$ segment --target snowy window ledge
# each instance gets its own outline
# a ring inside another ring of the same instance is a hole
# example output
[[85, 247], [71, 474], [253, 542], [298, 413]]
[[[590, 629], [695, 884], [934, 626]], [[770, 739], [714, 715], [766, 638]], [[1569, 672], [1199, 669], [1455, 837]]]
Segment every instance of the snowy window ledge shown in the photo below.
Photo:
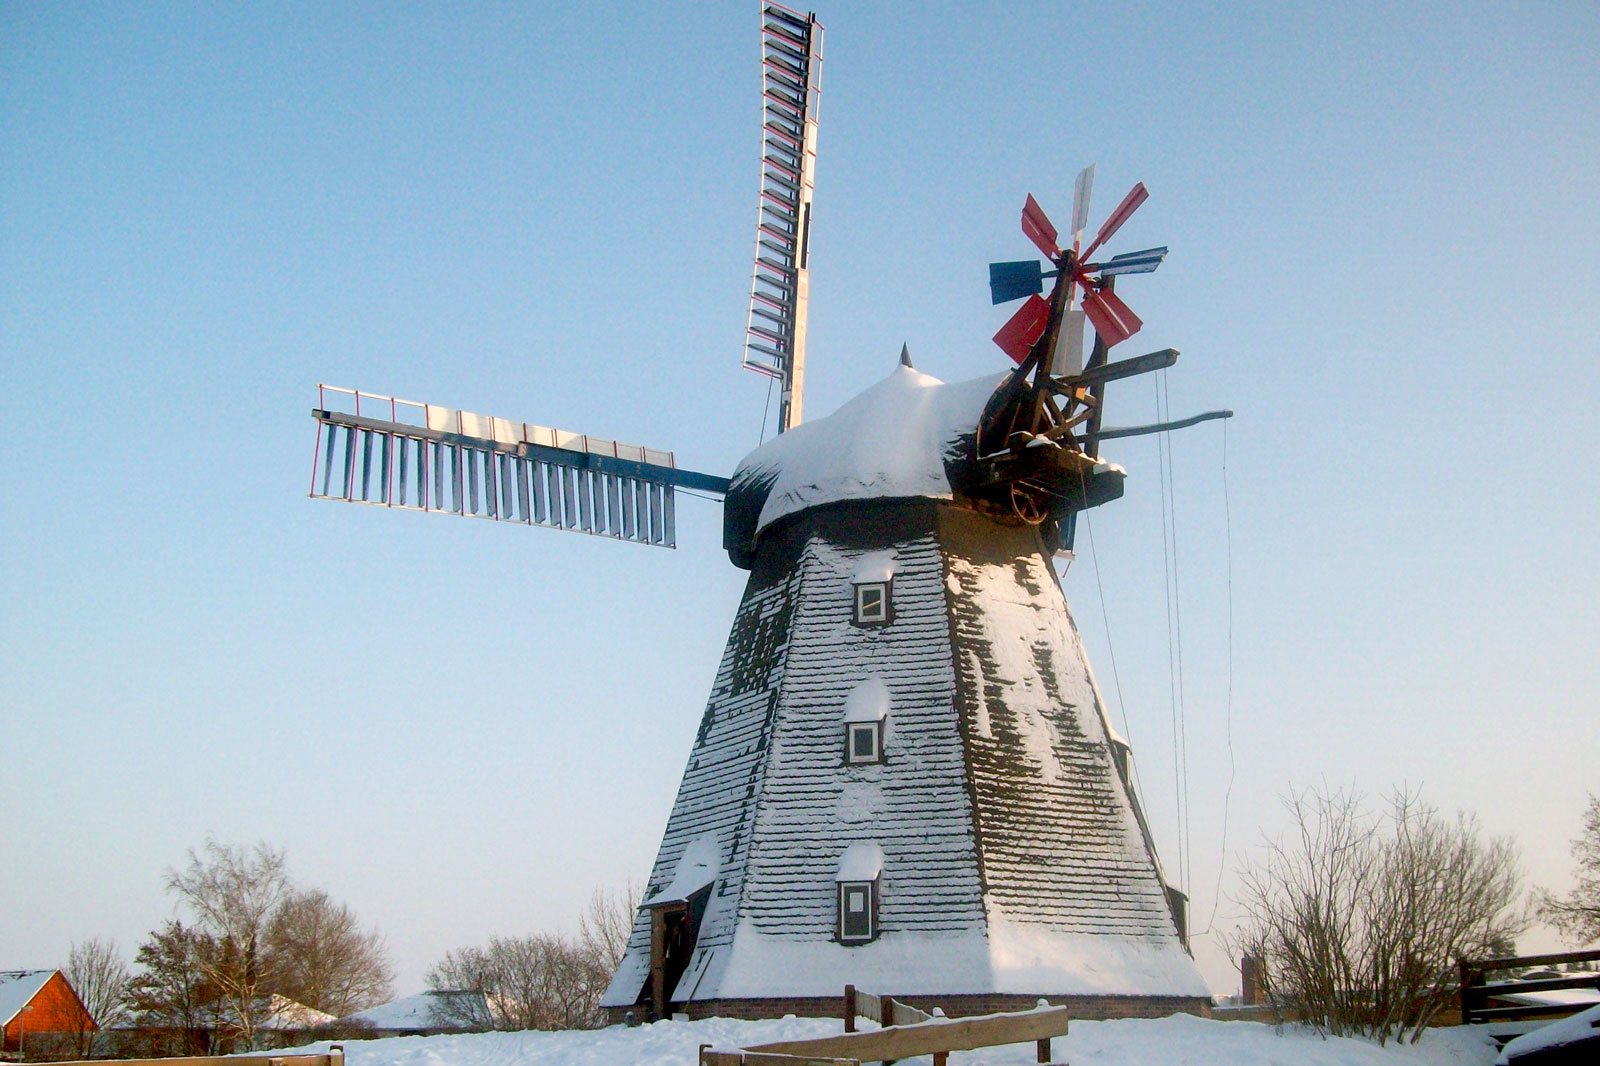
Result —
[[868, 553], [857, 560], [851, 578], [854, 593], [852, 623], [859, 627], [887, 626], [893, 619], [892, 589], [897, 563], [892, 551]]
[[854, 687], [846, 697], [844, 715], [845, 745], [844, 760], [845, 765], [875, 764], [884, 762], [885, 723], [890, 707], [890, 696], [887, 686], [882, 679], [875, 676], [868, 678]]

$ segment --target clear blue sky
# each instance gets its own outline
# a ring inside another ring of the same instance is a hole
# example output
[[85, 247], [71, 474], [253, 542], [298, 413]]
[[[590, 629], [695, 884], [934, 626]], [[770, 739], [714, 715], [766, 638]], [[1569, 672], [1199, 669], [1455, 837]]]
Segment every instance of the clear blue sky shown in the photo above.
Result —
[[[319, 380], [675, 449], [681, 464], [724, 474], [759, 438], [767, 381], [738, 367], [757, 199], [757, 6], [699, 5], [0, 4], [0, 488], [0, 967], [58, 965], [74, 939], [115, 935], [128, 953], [170, 910], [161, 875], [206, 837], [285, 845], [296, 874], [346, 901], [387, 935], [406, 992], [443, 951], [499, 934], [571, 925], [591, 891], [646, 875], [743, 582], [720, 549], [720, 509], [688, 500], [677, 551], [307, 500]], [[922, 369], [951, 381], [1001, 369], [985, 264], [1030, 255], [1016, 216], [1029, 190], [1062, 219], [1077, 169], [1098, 162], [1096, 220], [1138, 179], [1153, 193], [1117, 244], [1172, 246], [1163, 270], [1119, 289], [1147, 323], [1131, 350], [1182, 349], [1168, 382], [1174, 413], [1227, 405], [1233, 601], [1232, 746], [1237, 761], [1225, 859], [1227, 571], [1219, 427], [1192, 429], [1173, 442], [1196, 928], [1207, 926], [1219, 868], [1283, 821], [1274, 798], [1292, 784], [1409, 785], [1522, 841], [1530, 881], [1564, 889], [1585, 794], [1600, 789], [1600, 448], [1600, 207], [1600, 10], [1592, 4], [839, 4], [827, 8], [807, 411], [822, 415], [890, 370], [904, 340]], [[1175, 868], [1176, 805], [1156, 444], [1145, 439], [1113, 449], [1131, 473], [1127, 498], [1102, 510], [1066, 584], [1104, 687], [1126, 717], [1162, 850]], [[1115, 422], [1153, 416], [1153, 383], [1140, 379], [1113, 392]], [[1219, 990], [1235, 979], [1205, 938], [1199, 956]]]

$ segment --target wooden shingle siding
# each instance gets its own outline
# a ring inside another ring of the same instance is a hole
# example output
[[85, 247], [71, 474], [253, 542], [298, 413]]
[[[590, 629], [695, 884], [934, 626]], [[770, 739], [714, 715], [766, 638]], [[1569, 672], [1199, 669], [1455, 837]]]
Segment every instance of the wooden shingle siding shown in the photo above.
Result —
[[[1141, 1013], [1156, 1004], [1204, 1005], [1203, 987], [1178, 938], [1157, 860], [1114, 756], [1083, 648], [1035, 529], [946, 502], [914, 499], [860, 501], [813, 507], [764, 531], [648, 886], [647, 897], [669, 885], [688, 846], [715, 833], [719, 868], [687, 969], [671, 994], [675, 1008], [766, 1016], [785, 1004], [821, 1004], [818, 993], [856, 980], [863, 967], [894, 982], [891, 994], [945, 992], [946, 1009], [1061, 995], [1117, 1013]], [[838, 944], [838, 871], [845, 849], [858, 842], [880, 848], [876, 938], [859, 944]], [[845, 707], [850, 694], [872, 680], [888, 691], [880, 763], [845, 762]], [[887, 626], [855, 626], [853, 578], [867, 556], [893, 555], [893, 613]], [[618, 1013], [634, 1004], [650, 970], [649, 920], [641, 916], [604, 1004]]]
[[[757, 817], [756, 842], [751, 851], [741, 912], [763, 934], [806, 940], [835, 940], [837, 916], [835, 873], [843, 849], [853, 842], [876, 842], [884, 852], [878, 929], [881, 934], [982, 932], [983, 912], [954, 702], [954, 677], [942, 587], [943, 563], [933, 528], [933, 504], [921, 501], [881, 510], [876, 528], [862, 528], [860, 508], [810, 511], [815, 524], [798, 563], [800, 582], [772, 756]], [[849, 691], [872, 676], [882, 679], [891, 694], [881, 764], [843, 764], [843, 711]], [[863, 556], [889, 548], [895, 555], [893, 623], [868, 629], [853, 625], [853, 574]]]
[[1059, 588], [1033, 528], [1003, 524], [959, 507], [940, 509], [940, 537], [947, 557], [947, 588], [970, 785], [975, 799], [978, 846], [989, 901], [1011, 920], [1069, 932], [1107, 933], [1173, 940], [1176, 934], [1157, 867], [1140, 831], [1128, 793], [1115, 768], [1083, 652]]

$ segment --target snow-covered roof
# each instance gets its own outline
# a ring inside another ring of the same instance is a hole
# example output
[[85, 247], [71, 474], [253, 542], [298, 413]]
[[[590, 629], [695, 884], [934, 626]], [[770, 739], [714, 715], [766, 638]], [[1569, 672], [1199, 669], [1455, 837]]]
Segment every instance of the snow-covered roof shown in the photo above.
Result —
[[844, 404], [831, 415], [798, 425], [746, 455], [734, 472], [725, 505], [725, 544], [737, 559], [770, 523], [812, 507], [841, 501], [880, 498], [952, 498], [952, 482], [946, 466], [968, 458], [971, 438], [988, 400], [1006, 375], [992, 375], [951, 385], [901, 364], [886, 378]]
[[884, 858], [882, 848], [874, 842], [856, 842], [847, 847], [840, 858], [835, 878], [835, 882], [850, 882], [869, 881], [877, 879], [882, 870]]
[[644, 902], [644, 907], [686, 902], [690, 897], [714, 882], [720, 865], [720, 850], [715, 833], [705, 833], [689, 844], [677, 865], [673, 879], [667, 886]]
[[881, 677], [874, 675], [856, 685], [846, 697], [845, 704], [844, 721], [848, 723], [881, 721], [887, 716], [891, 703], [890, 692]]
[[[454, 990], [446, 991], [433, 990], [397, 999], [351, 1015], [348, 1020], [369, 1025], [378, 1030], [407, 1030], [446, 1029], [462, 1027], [462, 1016], [488, 1016], [483, 992]], [[474, 1012], [471, 1004], [462, 1004], [452, 1011], [451, 1003], [464, 997], [476, 998], [478, 1009]]]
[[272, 1030], [302, 1030], [315, 1028], [336, 1021], [335, 1016], [277, 994], [273, 994], [266, 999], [266, 1020], [261, 1023], [261, 1028]]
[[57, 971], [52, 969], [0, 972], [0, 1027], [8, 1024], [15, 1018], [18, 1012], [34, 998]]

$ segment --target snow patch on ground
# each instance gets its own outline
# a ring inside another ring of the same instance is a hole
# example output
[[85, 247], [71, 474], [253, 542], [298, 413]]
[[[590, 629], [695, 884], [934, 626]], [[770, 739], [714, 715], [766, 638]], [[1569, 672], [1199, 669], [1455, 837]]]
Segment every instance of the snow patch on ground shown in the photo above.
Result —
[[[1303, 1029], [1244, 1022], [1220, 1022], [1176, 1014], [1167, 1018], [1072, 1023], [1070, 1035], [1052, 1041], [1053, 1060], [1080, 1066], [1490, 1066], [1497, 1054], [1482, 1027], [1430, 1030], [1418, 1045], [1382, 1047], [1360, 1040], [1321, 1037]], [[348, 1041], [343, 1044], [349, 1066], [695, 1066], [701, 1044], [727, 1051], [775, 1041], [823, 1037], [843, 1032], [839, 1019], [789, 1019], [753, 1022], [728, 1019], [658, 1023], [632, 1028], [618, 1026], [596, 1031], [495, 1033]], [[950, 1054], [950, 1066], [1032, 1066], [1036, 1061], [1033, 1043]], [[902, 1060], [909, 1066], [930, 1066], [930, 1057]], [[299, 1049], [312, 1054], [327, 1050], [326, 1042]]]

